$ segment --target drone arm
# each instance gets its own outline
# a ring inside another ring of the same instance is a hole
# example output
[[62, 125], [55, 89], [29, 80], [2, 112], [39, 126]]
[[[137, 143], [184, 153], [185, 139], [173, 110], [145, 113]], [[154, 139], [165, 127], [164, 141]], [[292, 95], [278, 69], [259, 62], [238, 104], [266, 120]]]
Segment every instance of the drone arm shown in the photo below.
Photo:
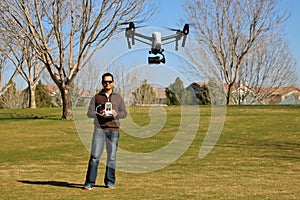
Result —
[[138, 38], [136, 38], [134, 39], [140, 42], [148, 45], [153, 45], [149, 43], [142, 40]]
[[138, 33], [135, 32], [134, 35], [141, 38], [151, 41], [152, 41], [152, 37], [146, 36], [142, 34]]
[[181, 34], [179, 33], [174, 34], [169, 36], [162, 37], [161, 40], [164, 41], [172, 39], [177, 39], [178, 41], [181, 37]]
[[131, 37], [132, 41], [132, 45], [135, 45], [135, 41], [134, 34], [132, 34], [132, 39]]
[[168, 41], [161, 44], [164, 45], [169, 44], [177, 41], [178, 40], [171, 40], [173, 41]]
[[131, 49], [131, 45], [130, 42], [129, 37], [127, 37], [128, 48]]
[[183, 48], [185, 46], [186, 38], [186, 34], [183, 38], [182, 45]]

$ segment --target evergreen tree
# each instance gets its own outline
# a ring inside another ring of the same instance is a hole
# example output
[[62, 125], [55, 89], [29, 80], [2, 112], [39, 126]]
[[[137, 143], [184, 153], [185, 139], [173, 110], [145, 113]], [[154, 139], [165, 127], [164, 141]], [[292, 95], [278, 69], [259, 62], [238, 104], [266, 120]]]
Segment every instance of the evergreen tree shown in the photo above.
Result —
[[187, 105], [192, 104], [192, 95], [186, 90], [182, 81], [179, 77], [177, 77], [174, 83], [169, 86], [166, 90], [166, 95], [169, 100], [169, 105], [179, 105], [179, 104], [183, 105]]
[[52, 103], [50, 95], [49, 95], [47, 90], [45, 89], [45, 85], [43, 85], [41, 81], [39, 81], [36, 88], [36, 106], [39, 107], [53, 107], [53, 103]]
[[179, 101], [176, 95], [170, 88], [166, 88], [165, 91], [166, 95], [168, 99], [168, 100], [167, 104], [170, 105], [180, 105]]
[[210, 100], [209, 91], [207, 85], [200, 86], [200, 85], [194, 82], [195, 83], [193, 83], [187, 87], [187, 90], [191, 93], [194, 98], [193, 97], [193, 102], [194, 102], [200, 105], [205, 105], [210, 104]]
[[133, 98], [134, 96], [133, 103], [134, 105], [143, 104], [153, 104], [157, 103], [157, 99], [156, 94], [153, 90], [153, 88], [149, 83], [148, 85], [146, 80], [144, 80], [142, 85], [133, 92]]

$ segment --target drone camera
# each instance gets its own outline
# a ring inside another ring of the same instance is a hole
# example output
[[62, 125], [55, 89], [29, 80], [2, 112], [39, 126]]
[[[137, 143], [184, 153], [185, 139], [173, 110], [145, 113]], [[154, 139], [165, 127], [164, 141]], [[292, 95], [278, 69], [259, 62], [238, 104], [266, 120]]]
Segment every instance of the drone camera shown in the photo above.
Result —
[[151, 49], [149, 52], [149, 54], [154, 54], [154, 55], [158, 54], [162, 54], [164, 51], [164, 49], [160, 49], [152, 48]]
[[157, 56], [153, 57], [148, 57], [148, 64], [158, 64], [163, 63], [164, 65], [166, 61], [164, 57], [162, 59], [160, 56]]

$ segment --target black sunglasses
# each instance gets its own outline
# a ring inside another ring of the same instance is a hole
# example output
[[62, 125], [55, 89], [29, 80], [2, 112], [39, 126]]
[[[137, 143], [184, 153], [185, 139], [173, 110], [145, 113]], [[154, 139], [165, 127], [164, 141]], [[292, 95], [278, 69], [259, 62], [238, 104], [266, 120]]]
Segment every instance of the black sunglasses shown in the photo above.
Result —
[[102, 81], [102, 83], [107, 83], [111, 84], [113, 81]]

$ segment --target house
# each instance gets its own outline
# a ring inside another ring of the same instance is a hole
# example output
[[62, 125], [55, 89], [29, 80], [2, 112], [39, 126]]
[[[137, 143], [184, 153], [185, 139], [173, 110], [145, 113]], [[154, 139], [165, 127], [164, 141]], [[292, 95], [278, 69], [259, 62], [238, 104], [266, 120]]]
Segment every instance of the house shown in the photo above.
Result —
[[165, 92], [165, 88], [155, 87], [153, 87], [153, 90], [156, 94], [158, 104], [162, 105], [163, 103], [164, 105], [167, 100], [167, 97]]
[[[84, 106], [89, 103], [90, 99], [94, 94], [94, 92], [92, 92], [81, 87], [78, 87], [72, 91], [72, 100], [73, 106]], [[48, 92], [48, 93], [52, 100], [52, 103], [56, 106], [62, 106], [62, 102], [59, 88], [55, 85], [45, 85], [45, 87]]]
[[246, 85], [240, 85], [240, 87], [235, 87], [233, 91], [232, 90], [233, 103], [237, 105], [239, 101], [241, 105], [242, 104], [252, 105], [257, 104], [269, 104], [273, 105], [280, 104], [300, 104], [300, 89], [296, 87], [291, 86], [287, 87], [272, 88], [266, 87], [259, 88], [255, 87], [250, 87]]
[[271, 104], [282, 104], [280, 105], [287, 104], [300, 104], [300, 88], [290, 86], [288, 87], [282, 87], [275, 90], [271, 95], [270, 100], [268, 103]]

